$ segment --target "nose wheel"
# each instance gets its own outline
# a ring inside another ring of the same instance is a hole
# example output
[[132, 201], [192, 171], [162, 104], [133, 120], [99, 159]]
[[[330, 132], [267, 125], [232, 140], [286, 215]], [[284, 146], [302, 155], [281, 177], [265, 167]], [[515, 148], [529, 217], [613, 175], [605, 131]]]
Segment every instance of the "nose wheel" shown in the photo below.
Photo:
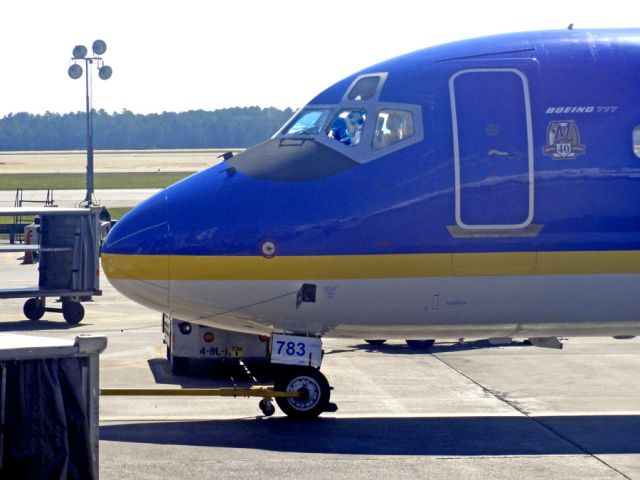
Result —
[[289, 367], [283, 369], [275, 380], [275, 391], [297, 392], [299, 397], [276, 397], [276, 402], [282, 411], [291, 418], [304, 419], [314, 418], [326, 411], [334, 411], [338, 408], [329, 402], [331, 388], [326, 378], [316, 367]]

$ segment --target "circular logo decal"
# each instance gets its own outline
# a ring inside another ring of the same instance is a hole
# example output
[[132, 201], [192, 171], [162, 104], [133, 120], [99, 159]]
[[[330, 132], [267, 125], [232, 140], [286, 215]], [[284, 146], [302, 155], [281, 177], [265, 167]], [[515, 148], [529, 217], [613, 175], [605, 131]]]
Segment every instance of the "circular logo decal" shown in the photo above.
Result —
[[276, 253], [276, 246], [274, 242], [270, 241], [264, 241], [261, 245], [261, 251], [263, 256], [267, 258], [272, 258]]

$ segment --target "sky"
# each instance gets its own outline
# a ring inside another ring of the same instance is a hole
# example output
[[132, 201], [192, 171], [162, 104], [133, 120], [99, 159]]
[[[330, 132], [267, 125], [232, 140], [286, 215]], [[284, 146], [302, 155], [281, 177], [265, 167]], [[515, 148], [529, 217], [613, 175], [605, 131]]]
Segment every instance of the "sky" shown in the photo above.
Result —
[[74, 45], [83, 44], [89, 48], [96, 38], [108, 43], [103, 62], [113, 68], [113, 76], [105, 82], [93, 74], [93, 107], [111, 112], [159, 113], [164, 111], [211, 110], [235, 106], [302, 107], [320, 91], [354, 72], [394, 56], [441, 43], [499, 33], [566, 28], [572, 22], [575, 29], [633, 27], [640, 15], [640, 3], [626, 1], [532, 0], [528, 2], [496, 0], [427, 2], [422, 0], [322, 0], [240, 0], [226, 1], [204, 0], [100, 0], [33, 0], [0, 2], [0, 60], [3, 72], [0, 93], [0, 118], [12, 113], [76, 112], [85, 110], [85, 79], [73, 80], [67, 76]]

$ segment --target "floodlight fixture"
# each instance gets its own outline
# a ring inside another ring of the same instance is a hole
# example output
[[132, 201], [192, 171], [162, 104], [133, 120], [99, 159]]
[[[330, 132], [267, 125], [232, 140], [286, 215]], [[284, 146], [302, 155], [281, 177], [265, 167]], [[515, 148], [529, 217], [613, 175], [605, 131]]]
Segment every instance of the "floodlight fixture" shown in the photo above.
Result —
[[[95, 40], [92, 45], [93, 56], [87, 57], [87, 48], [83, 45], [78, 45], [74, 47], [72, 60], [73, 64], [69, 66], [68, 71], [69, 77], [75, 80], [80, 78], [85, 71], [86, 99], [87, 148], [87, 169], [86, 182], [87, 188], [85, 200], [80, 204], [90, 206], [94, 204], [93, 151], [93, 141], [92, 112], [91, 91], [92, 87], [91, 76], [91, 67], [95, 63], [98, 69], [99, 77], [103, 80], [109, 79], [112, 75], [112, 68], [104, 64], [103, 60], [100, 55], [106, 53], [107, 45], [103, 40]], [[85, 61], [85, 68], [78, 64], [78, 61]]]
[[73, 52], [73, 59], [83, 59], [86, 57], [87, 53], [87, 48], [83, 45], [78, 45], [74, 47]]
[[105, 53], [107, 49], [107, 47], [106, 43], [102, 40], [97, 39], [99, 40], [94, 41], [92, 45], [92, 49], [94, 54], [97, 55], [101, 55]]
[[83, 72], [83, 68], [79, 65], [78, 64], [74, 64], [69, 67], [68, 72], [69, 77], [73, 79], [78, 79], [82, 76]]
[[110, 66], [104, 65], [99, 69], [99, 76], [102, 80], [106, 80], [110, 78], [112, 74], [112, 69]]

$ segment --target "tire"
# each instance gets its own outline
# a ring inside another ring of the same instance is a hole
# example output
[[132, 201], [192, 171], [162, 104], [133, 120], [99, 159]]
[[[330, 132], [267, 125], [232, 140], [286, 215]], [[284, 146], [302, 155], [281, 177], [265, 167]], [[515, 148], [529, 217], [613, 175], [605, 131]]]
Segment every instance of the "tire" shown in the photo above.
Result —
[[64, 318], [67, 323], [75, 325], [81, 322], [84, 317], [85, 311], [83, 306], [79, 302], [71, 301], [63, 301], [62, 309]]
[[330, 387], [326, 378], [318, 369], [311, 367], [292, 367], [284, 369], [276, 378], [275, 385], [275, 391], [297, 391], [306, 393], [305, 397], [295, 398], [275, 397], [276, 402], [282, 411], [291, 418], [298, 419], [310, 419], [318, 417], [326, 408], [329, 403], [330, 397]]
[[38, 298], [29, 298], [25, 303], [23, 307], [23, 312], [26, 318], [32, 321], [36, 321], [40, 320], [43, 316], [45, 312], [45, 307], [43, 302]]
[[435, 343], [435, 339], [430, 339], [426, 340], [405, 340], [407, 345], [412, 349], [421, 350], [427, 350], [431, 348], [434, 344]]
[[268, 417], [273, 415], [275, 412], [275, 408], [272, 403], [273, 402], [263, 399], [259, 401], [259, 407], [262, 412], [264, 416]]
[[365, 339], [365, 342], [373, 346], [379, 346], [383, 345], [386, 341], [386, 339]]

